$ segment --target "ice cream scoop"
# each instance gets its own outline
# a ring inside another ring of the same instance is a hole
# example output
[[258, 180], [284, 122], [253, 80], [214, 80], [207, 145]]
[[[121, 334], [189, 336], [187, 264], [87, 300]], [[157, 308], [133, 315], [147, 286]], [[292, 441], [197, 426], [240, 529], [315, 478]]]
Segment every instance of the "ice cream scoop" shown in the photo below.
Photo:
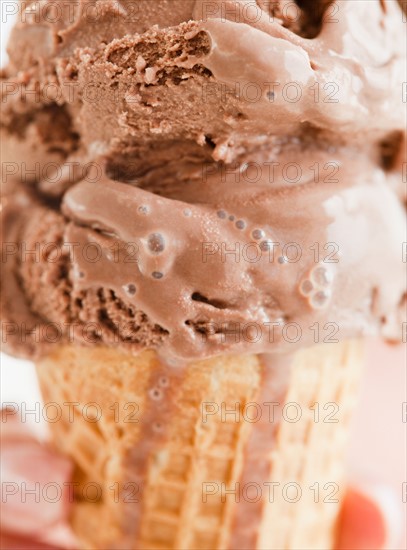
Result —
[[[313, 343], [312, 322], [335, 324], [343, 337], [383, 333], [392, 340], [400, 337], [405, 300], [405, 266], [401, 257], [406, 217], [402, 177], [406, 111], [401, 94], [406, 71], [402, 14], [395, 2], [357, 2], [321, 3], [316, 13], [305, 3], [292, 6], [259, 2], [77, 2], [69, 10], [61, 3], [31, 3], [22, 13], [10, 41], [10, 63], [3, 82], [4, 135], [7, 149], [2, 174], [11, 189], [5, 199], [5, 274], [15, 292], [4, 295], [6, 345], [16, 353], [29, 354], [47, 349], [47, 327], [53, 326], [59, 344], [91, 323], [98, 324], [94, 340], [137, 349], [152, 346], [177, 357], [198, 357], [249, 350], [260, 352], [279, 351]], [[30, 255], [25, 244], [40, 237], [41, 249]], [[288, 342], [283, 329], [290, 323], [299, 338]]]

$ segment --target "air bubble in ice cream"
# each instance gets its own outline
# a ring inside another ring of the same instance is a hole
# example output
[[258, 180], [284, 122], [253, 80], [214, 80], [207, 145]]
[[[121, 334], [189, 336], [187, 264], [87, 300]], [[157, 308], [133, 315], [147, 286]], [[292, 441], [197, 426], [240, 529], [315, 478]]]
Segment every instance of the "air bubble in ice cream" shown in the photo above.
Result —
[[260, 245], [260, 249], [264, 252], [266, 252], [272, 250], [273, 244], [274, 243], [270, 240], [265, 240], [267, 241], [263, 241]]
[[227, 214], [224, 210], [220, 210], [217, 212], [217, 216], [221, 219], [225, 219], [227, 218]]
[[311, 280], [317, 285], [321, 287], [328, 287], [332, 283], [333, 279], [333, 275], [331, 271], [327, 267], [321, 266], [317, 266], [312, 270], [311, 275]]
[[160, 389], [156, 387], [155, 387], [151, 389], [150, 389], [148, 393], [150, 398], [155, 401], [158, 401], [162, 399], [163, 397], [163, 391]]
[[309, 295], [312, 291], [314, 288], [313, 283], [309, 280], [308, 279], [303, 281], [300, 287], [300, 292], [304, 295]]
[[165, 248], [165, 244], [164, 237], [159, 233], [154, 233], [148, 236], [148, 247], [150, 251], [151, 252], [155, 254], [159, 254], [163, 252]]
[[170, 383], [169, 378], [165, 376], [161, 376], [163, 377], [160, 377], [158, 382], [160, 387], [168, 387]]
[[236, 227], [241, 230], [242, 230], [246, 227], [246, 223], [242, 220], [238, 220], [236, 223]]
[[163, 278], [164, 276], [162, 272], [153, 271], [152, 276], [153, 278], [158, 280]]
[[255, 240], [259, 240], [265, 237], [265, 233], [263, 230], [259, 229], [255, 229], [252, 233], [252, 236]]
[[328, 304], [329, 300], [331, 296], [331, 293], [327, 291], [319, 291], [317, 292], [311, 296], [310, 301], [310, 305], [315, 309], [321, 309], [325, 308]]
[[149, 207], [145, 205], [140, 205], [138, 208], [138, 213], [142, 215], [148, 215], [149, 211]]
[[124, 287], [124, 289], [127, 294], [132, 296], [136, 294], [136, 290], [137, 290], [135, 285], [131, 283]]

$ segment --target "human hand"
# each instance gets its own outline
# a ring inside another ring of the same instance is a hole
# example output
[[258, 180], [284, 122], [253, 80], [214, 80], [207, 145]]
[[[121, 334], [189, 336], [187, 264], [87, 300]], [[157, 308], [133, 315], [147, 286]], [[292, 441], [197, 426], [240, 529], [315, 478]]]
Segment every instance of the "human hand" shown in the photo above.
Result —
[[72, 550], [76, 547], [74, 538], [67, 525], [67, 517], [69, 509], [69, 499], [67, 490], [62, 492], [62, 497], [57, 499], [53, 502], [35, 502], [35, 495], [28, 495], [26, 503], [22, 502], [21, 493], [11, 494], [16, 483], [27, 485], [27, 493], [38, 483], [42, 489], [47, 483], [63, 488], [68, 487], [63, 484], [69, 481], [72, 471], [72, 466], [69, 460], [54, 453], [48, 446], [37, 441], [20, 421], [16, 415], [11, 416], [7, 413], [7, 422], [0, 422], [1, 430], [1, 442], [2, 452], [1, 456], [2, 492], [0, 522], [0, 547], [4, 550], [58, 550], [68, 548]]
[[[17, 493], [14, 498], [9, 495], [6, 504], [1, 503], [1, 549], [6, 550], [57, 550], [78, 548], [67, 524], [67, 517], [69, 509], [68, 495], [66, 491], [60, 500], [50, 503], [21, 502], [21, 498]], [[69, 481], [73, 468], [67, 459], [56, 454], [46, 445], [40, 443], [33, 438], [15, 415], [2, 424], [2, 461], [3, 483], [14, 483], [17, 479], [21, 482], [26, 481], [28, 487], [32, 487], [36, 482], [43, 486], [48, 483], [57, 483], [59, 487], [64, 487], [64, 483]], [[391, 537], [389, 530], [392, 524], [387, 504], [388, 498], [383, 498], [367, 494], [355, 489], [350, 489], [345, 499], [340, 520], [338, 550], [377, 550], [384, 549], [387, 542]]]

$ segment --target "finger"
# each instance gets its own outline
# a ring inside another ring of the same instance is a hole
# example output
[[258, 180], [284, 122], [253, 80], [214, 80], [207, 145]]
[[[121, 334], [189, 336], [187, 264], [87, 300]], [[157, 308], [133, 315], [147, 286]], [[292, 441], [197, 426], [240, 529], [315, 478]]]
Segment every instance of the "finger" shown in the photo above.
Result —
[[351, 488], [346, 495], [339, 524], [339, 533], [338, 550], [380, 550], [396, 546], [400, 531], [400, 512], [396, 497], [392, 491], [386, 487], [376, 487], [368, 492]]
[[65, 458], [57, 455], [45, 445], [41, 444], [34, 439], [16, 417], [10, 417], [2, 426], [2, 447], [1, 464], [3, 497], [1, 503], [1, 529], [6, 532], [15, 532], [22, 536], [35, 537], [51, 526], [61, 522], [67, 515], [70, 495], [69, 488], [69, 481], [72, 469], [71, 463]]
[[36, 540], [17, 535], [14, 533], [4, 532], [0, 532], [0, 548], [4, 550], [72, 550], [79, 549], [78, 541], [71, 531], [67, 526], [62, 525], [52, 529], [49, 529], [42, 540]]
[[52, 546], [42, 542], [38, 542], [22, 537], [17, 536], [9, 533], [0, 533], [0, 547], [3, 550], [60, 550], [58, 547]]
[[15, 440], [22, 439], [26, 440], [28, 437], [34, 439], [33, 435], [29, 431], [27, 427], [21, 420], [16, 412], [18, 408], [13, 408], [12, 406], [8, 406], [0, 409], [1, 431], [1, 441], [8, 441], [11, 439]]

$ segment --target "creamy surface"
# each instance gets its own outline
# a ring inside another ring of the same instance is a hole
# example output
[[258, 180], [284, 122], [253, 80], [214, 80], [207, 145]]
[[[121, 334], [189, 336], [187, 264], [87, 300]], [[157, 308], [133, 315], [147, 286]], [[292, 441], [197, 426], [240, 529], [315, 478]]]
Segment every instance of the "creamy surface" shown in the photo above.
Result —
[[[403, 83], [406, 79], [406, 28], [397, 2], [321, 2], [312, 9], [291, 12], [282, 1], [269, 13], [269, 2], [249, 0], [217, 2], [174, 0], [139, 2], [77, 2], [74, 9], [50, 24], [44, 2], [16, 26], [10, 42], [10, 64], [3, 75], [2, 130], [5, 140], [4, 246], [3, 341], [10, 353], [29, 356], [45, 352], [48, 346], [74, 338], [87, 345], [103, 342], [136, 351], [146, 346], [158, 349], [167, 357], [187, 359], [225, 353], [290, 351], [315, 343], [317, 322], [319, 341], [382, 333], [387, 339], [400, 340], [406, 307], [406, 266], [401, 255], [405, 232], [406, 105], [403, 101]], [[39, 243], [38, 256], [25, 253]]]

